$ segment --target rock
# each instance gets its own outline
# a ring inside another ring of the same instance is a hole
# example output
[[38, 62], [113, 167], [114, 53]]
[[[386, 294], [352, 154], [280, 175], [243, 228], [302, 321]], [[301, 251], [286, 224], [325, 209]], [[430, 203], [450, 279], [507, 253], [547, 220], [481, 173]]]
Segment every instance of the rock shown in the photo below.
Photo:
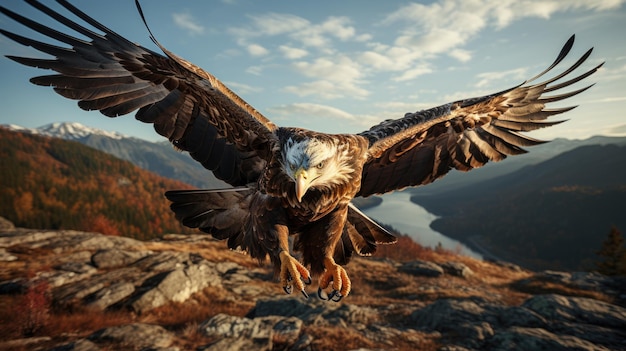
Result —
[[78, 262], [67, 262], [62, 264], [55, 267], [56, 269], [68, 272], [72, 272], [78, 274], [91, 274], [96, 272], [97, 270], [96, 268], [90, 265]]
[[127, 282], [121, 282], [112, 285], [108, 287], [103, 288], [97, 291], [90, 299], [91, 301], [86, 305], [100, 310], [104, 310], [109, 307], [115, 304], [132, 295], [135, 290], [134, 284]]
[[28, 245], [32, 244], [34, 245], [41, 242], [45, 242], [54, 238], [60, 237], [64, 235], [67, 231], [53, 231], [31, 230], [25, 230], [25, 231], [17, 229], [13, 231], [8, 231], [0, 233], [0, 247], [7, 247], [19, 245]]
[[303, 324], [302, 320], [294, 317], [280, 319], [272, 328], [273, 333], [272, 336], [273, 344], [278, 345], [292, 345], [296, 343], [299, 339]]
[[34, 349], [38, 345], [50, 341], [52, 337], [44, 336], [39, 337], [34, 337], [26, 338], [11, 340], [0, 340], [0, 350], [25, 350]]
[[[325, 307], [324, 304], [316, 304], [314, 299], [304, 300], [300, 298], [278, 296], [271, 298], [258, 300], [254, 309], [248, 313], [247, 317], [252, 318], [274, 315], [287, 317], [296, 316], [302, 319], [306, 319], [311, 314], [320, 314]], [[328, 308], [332, 308], [332, 306], [328, 306]]]
[[0, 248], [0, 261], [5, 262], [9, 262], [17, 260], [18, 258], [10, 253], [4, 248]]
[[507, 327], [511, 326], [534, 327], [544, 327], [549, 323], [546, 319], [537, 313], [524, 307], [516, 306], [506, 308], [502, 308], [498, 314], [498, 324]]
[[525, 301], [522, 306], [533, 311], [547, 319], [590, 324], [617, 329], [626, 330], [626, 310], [625, 308], [594, 299], [577, 297], [568, 297], [551, 294], [549, 295], [540, 295], [534, 296]]
[[442, 267], [434, 263], [425, 261], [418, 261], [413, 261], [402, 264], [398, 269], [401, 272], [407, 273], [412, 275], [432, 277], [438, 277], [444, 274], [444, 271]]
[[302, 334], [298, 340], [291, 346], [290, 350], [296, 351], [305, 350], [310, 350], [310, 346], [314, 339], [311, 335], [307, 334]]
[[258, 300], [254, 309], [249, 313], [247, 317], [252, 318], [268, 316], [297, 317], [306, 323], [320, 326], [324, 325], [345, 326], [356, 324], [369, 324], [380, 318], [376, 309], [344, 303], [340, 304], [331, 304], [326, 301], [315, 298], [311, 298], [307, 300], [291, 297], [274, 297], [274, 298]]
[[272, 350], [264, 341], [255, 339], [249, 339], [245, 337], [240, 337], [238, 338], [224, 338], [217, 341], [209, 345], [202, 347], [198, 348], [199, 351], [238, 351], [242, 350], [267, 351]]
[[123, 250], [116, 248], [111, 249], [99, 250], [90, 258], [94, 266], [101, 269], [117, 267], [126, 266], [133, 263], [149, 254], [149, 252], [143, 252]]
[[434, 329], [440, 331], [448, 331], [453, 330], [464, 324], [470, 323], [473, 321], [493, 321], [497, 318], [484, 307], [469, 299], [441, 299], [421, 309], [416, 310], [411, 314], [410, 318], [414, 325], [420, 328]]
[[544, 329], [537, 328], [512, 327], [504, 331], [497, 333], [489, 342], [490, 347], [489, 350], [494, 351], [523, 350], [539, 350], [562, 351], [609, 351], [609, 349], [575, 337], [567, 335], [560, 335], [552, 333]]
[[539, 295], [530, 298], [524, 302], [522, 306], [540, 315], [551, 322], [546, 328], [551, 332], [568, 335], [599, 345], [617, 349], [626, 349], [626, 309], [622, 307], [589, 298], [573, 297], [568, 297], [557, 295]]
[[133, 267], [136, 267], [144, 271], [161, 272], [168, 271], [172, 271], [200, 261], [195, 257], [188, 253], [164, 251], [147, 255], [132, 264]]
[[147, 281], [139, 290], [141, 295], [136, 297], [131, 305], [135, 312], [141, 313], [163, 305], [169, 301], [180, 302], [184, 301], [189, 298], [192, 294], [201, 290], [209, 286], [214, 286], [220, 284], [220, 278], [215, 271], [205, 264], [200, 264], [174, 270], [154, 276], [153, 278]]
[[[204, 335], [226, 339], [241, 347], [241, 339], [254, 340], [254, 350], [261, 349], [271, 350], [275, 347], [282, 349], [286, 346], [294, 344], [299, 338], [303, 323], [300, 319], [293, 317], [286, 318], [275, 316], [270, 316], [254, 318], [238, 317], [223, 314], [219, 314], [204, 322], [199, 328]], [[210, 350], [219, 350], [218, 346], [223, 347], [228, 346], [218, 342], [205, 349]], [[245, 345], [249, 350], [251, 345]], [[228, 345], [229, 349], [235, 349]]]
[[491, 307], [484, 301], [478, 300], [478, 302], [467, 299], [443, 299], [438, 300], [424, 308], [416, 310], [411, 314], [410, 319], [414, 322], [414, 326], [426, 330], [437, 330], [444, 334], [445, 339], [463, 340], [464, 342], [461, 346], [467, 346], [471, 348], [477, 348], [484, 342], [495, 334], [493, 323], [497, 322], [497, 318]]
[[467, 278], [473, 275], [473, 271], [471, 269], [461, 262], [450, 261], [442, 264], [441, 267], [443, 268], [444, 272], [451, 275], [460, 277]]
[[133, 324], [111, 327], [97, 331], [88, 337], [89, 340], [98, 344], [103, 343], [114, 343], [119, 345], [123, 345], [126, 349], [133, 349], [138, 350], [148, 348], [162, 348], [169, 347], [172, 343], [174, 338], [173, 334], [162, 327], [161, 326], [141, 323], [135, 323]]
[[626, 300], [626, 296], [622, 296], [626, 290], [626, 277], [610, 277], [594, 272], [564, 272], [547, 270], [538, 273], [528, 279], [517, 282], [522, 286], [529, 285], [535, 282], [547, 282], [560, 284], [572, 288], [591, 291], [601, 291], [606, 294], [615, 297], [619, 299]]
[[94, 343], [86, 339], [80, 339], [76, 341], [53, 349], [50, 351], [98, 351], [103, 350]]
[[232, 316], [225, 314], [219, 314], [202, 323], [199, 328], [206, 336], [216, 336], [222, 338], [231, 338], [243, 335], [250, 336], [255, 328], [255, 324], [254, 320], [249, 318]]
[[3, 217], [0, 217], [0, 232], [10, 231], [15, 229], [15, 228], [14, 224], [10, 221]]

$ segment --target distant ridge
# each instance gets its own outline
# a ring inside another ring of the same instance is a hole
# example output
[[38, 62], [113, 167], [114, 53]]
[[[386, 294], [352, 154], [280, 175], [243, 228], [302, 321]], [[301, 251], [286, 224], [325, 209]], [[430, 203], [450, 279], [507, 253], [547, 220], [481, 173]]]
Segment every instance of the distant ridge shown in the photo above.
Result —
[[535, 270], [550, 269], [586, 270], [595, 268], [592, 263], [597, 258], [595, 252], [599, 249], [613, 226], [623, 231], [626, 227], [624, 208], [626, 201], [626, 145], [595, 145], [582, 146], [560, 154], [551, 159], [535, 165], [530, 165], [502, 176], [440, 192], [435, 195], [413, 196], [411, 200], [425, 207], [428, 211], [442, 217], [432, 222], [431, 227], [443, 234], [462, 241], [473, 247], [480, 246], [502, 258]]
[[2, 125], [6, 128], [13, 131], [24, 132], [32, 134], [58, 138], [69, 140], [78, 140], [93, 135], [99, 135], [118, 140], [131, 137], [125, 135], [117, 132], [107, 131], [102, 130], [86, 126], [80, 123], [74, 122], [55, 122], [36, 128], [28, 128], [13, 124], [8, 124]]
[[131, 162], [140, 167], [165, 177], [181, 181], [199, 188], [223, 188], [229, 186], [215, 178], [212, 173], [190, 157], [188, 153], [176, 151], [169, 142], [152, 142], [115, 132], [102, 130], [86, 126], [82, 124], [73, 122], [58, 122], [35, 128], [27, 128], [16, 125], [3, 125], [4, 128], [14, 131], [31, 134], [76, 141], [88, 146]]

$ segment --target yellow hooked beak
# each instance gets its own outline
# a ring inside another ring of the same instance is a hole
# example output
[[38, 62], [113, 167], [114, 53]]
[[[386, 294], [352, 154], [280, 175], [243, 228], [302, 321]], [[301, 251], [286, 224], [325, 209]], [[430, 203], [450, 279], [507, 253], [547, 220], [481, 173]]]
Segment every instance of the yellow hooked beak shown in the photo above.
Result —
[[303, 197], [307, 190], [309, 184], [308, 175], [305, 169], [301, 167], [294, 173], [295, 183], [295, 187], [296, 195], [298, 202], [301, 202], [302, 197]]

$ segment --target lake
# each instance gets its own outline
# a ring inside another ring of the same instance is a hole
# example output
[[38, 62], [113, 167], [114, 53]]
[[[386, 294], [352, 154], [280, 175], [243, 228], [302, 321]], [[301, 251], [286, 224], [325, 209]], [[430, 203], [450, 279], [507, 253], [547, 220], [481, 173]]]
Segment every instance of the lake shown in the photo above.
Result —
[[381, 196], [383, 201], [380, 205], [363, 210], [364, 213], [377, 221], [391, 225], [397, 230], [408, 235], [421, 245], [428, 247], [435, 248], [440, 242], [443, 248], [454, 251], [466, 256], [482, 259], [482, 255], [474, 251], [465, 245], [458, 241], [450, 238], [430, 228], [430, 223], [438, 217], [428, 212], [422, 207], [410, 201], [411, 194], [408, 192], [395, 192]]

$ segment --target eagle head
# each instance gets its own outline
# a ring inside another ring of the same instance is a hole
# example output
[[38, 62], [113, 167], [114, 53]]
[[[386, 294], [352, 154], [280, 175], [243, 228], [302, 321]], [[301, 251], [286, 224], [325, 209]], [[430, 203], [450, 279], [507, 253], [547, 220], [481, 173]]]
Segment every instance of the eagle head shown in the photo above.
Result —
[[290, 137], [283, 143], [282, 152], [282, 164], [284, 172], [294, 181], [296, 198], [300, 203], [307, 190], [312, 188], [323, 189], [331, 189], [337, 185], [344, 184], [351, 181], [355, 172], [354, 159], [350, 154], [348, 145], [341, 142], [341, 138], [325, 138], [321, 136]]

